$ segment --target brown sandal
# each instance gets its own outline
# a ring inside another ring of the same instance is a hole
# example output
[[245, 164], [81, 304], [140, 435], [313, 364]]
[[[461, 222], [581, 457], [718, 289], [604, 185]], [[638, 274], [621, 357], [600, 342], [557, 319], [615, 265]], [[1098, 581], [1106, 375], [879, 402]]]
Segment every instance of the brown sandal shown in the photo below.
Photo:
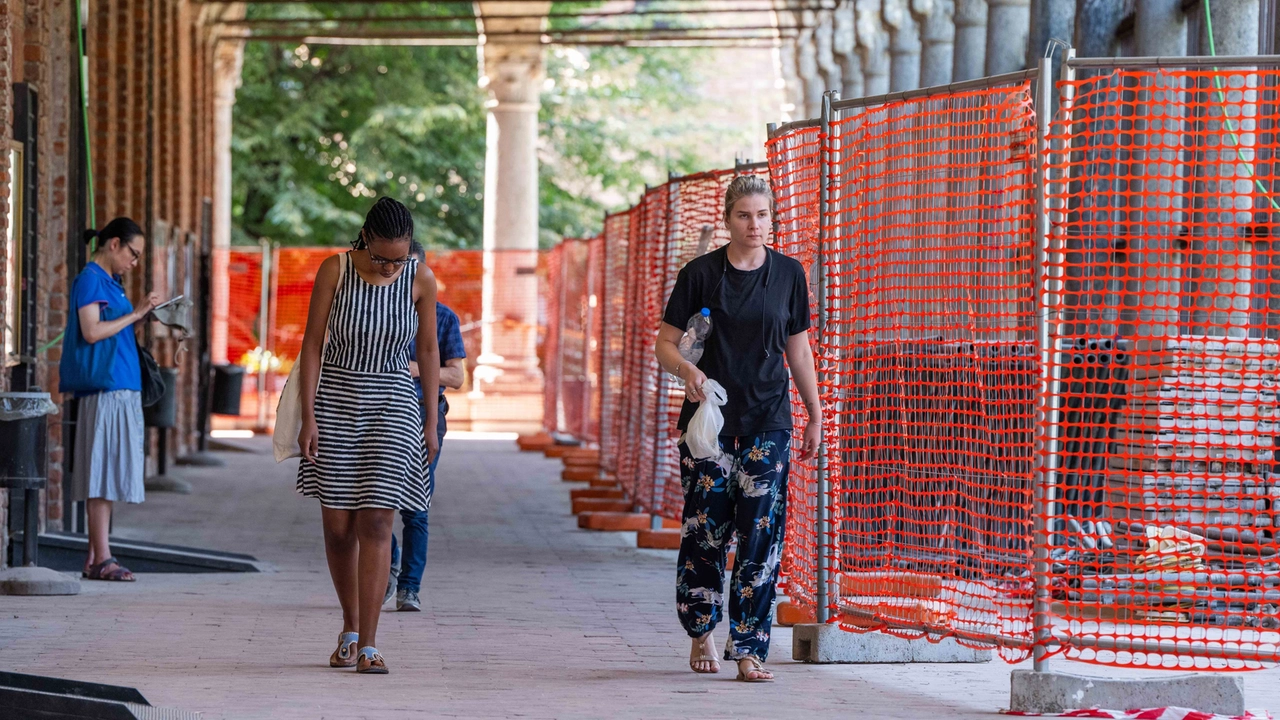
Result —
[[358, 633], [352, 632], [340, 633], [338, 647], [331, 656], [329, 661], [330, 667], [339, 668], [346, 668], [355, 666], [357, 661], [355, 649], [358, 642]]
[[384, 660], [375, 648], [367, 646], [359, 649], [357, 665], [357, 672], [364, 674], [388, 674], [389, 671]]
[[[122, 565], [112, 556], [99, 563], [90, 565], [88, 569], [82, 572], [82, 577], [86, 579], [95, 580], [121, 582], [134, 582], [135, 578], [131, 571]], [[113, 570], [107, 571], [106, 567], [116, 565]]]
[[[739, 664], [739, 673], [736, 678], [738, 681], [754, 683], [757, 682], [770, 682], [774, 680], [772, 672], [766, 670], [758, 658], [751, 656], [738, 660], [744, 659], [750, 661], [751, 667], [744, 673]], [[748, 677], [752, 673], [757, 674], [757, 677]]]

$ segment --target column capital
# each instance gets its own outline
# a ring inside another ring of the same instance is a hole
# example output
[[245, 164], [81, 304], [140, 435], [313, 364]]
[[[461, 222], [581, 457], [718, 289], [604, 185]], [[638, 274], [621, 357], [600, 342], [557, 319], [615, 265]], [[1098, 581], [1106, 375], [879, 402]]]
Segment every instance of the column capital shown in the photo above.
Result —
[[987, 18], [987, 5], [985, 0], [955, 0], [954, 10], [956, 27], [964, 27], [985, 26]]

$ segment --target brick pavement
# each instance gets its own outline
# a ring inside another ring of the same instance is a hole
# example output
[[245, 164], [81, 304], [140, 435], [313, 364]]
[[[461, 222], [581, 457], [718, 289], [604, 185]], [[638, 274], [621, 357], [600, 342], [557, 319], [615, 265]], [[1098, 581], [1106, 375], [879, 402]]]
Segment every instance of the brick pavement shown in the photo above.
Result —
[[[264, 574], [143, 575], [137, 584], [84, 583], [81, 596], [66, 598], [0, 598], [0, 665], [19, 671], [136, 686], [155, 704], [204, 711], [207, 718], [617, 718], [990, 718], [1008, 700], [1009, 666], [999, 662], [976, 666], [806, 666], [789, 661], [790, 631], [777, 629], [772, 664], [780, 679], [769, 686], [735, 683], [728, 664], [719, 676], [695, 676], [686, 669], [688, 644], [672, 609], [674, 552], [635, 550], [633, 534], [580, 532], [568, 510], [568, 485], [558, 479], [559, 463], [516, 452], [511, 442], [450, 440], [446, 446], [432, 519], [432, 541], [421, 614], [384, 614], [379, 641], [393, 674], [371, 678], [326, 667], [341, 623], [323, 557], [317, 505], [292, 493], [295, 463], [273, 464], [267, 443], [257, 441], [257, 453], [226, 453], [227, 469], [183, 471], [196, 487], [193, 496], [153, 494], [146, 504], [122, 510], [116, 522], [120, 536], [252, 553], [272, 567]], [[1246, 674], [1249, 704], [1280, 711], [1280, 687], [1274, 671]], [[1075, 665], [1073, 670], [1114, 675], [1117, 671]]]

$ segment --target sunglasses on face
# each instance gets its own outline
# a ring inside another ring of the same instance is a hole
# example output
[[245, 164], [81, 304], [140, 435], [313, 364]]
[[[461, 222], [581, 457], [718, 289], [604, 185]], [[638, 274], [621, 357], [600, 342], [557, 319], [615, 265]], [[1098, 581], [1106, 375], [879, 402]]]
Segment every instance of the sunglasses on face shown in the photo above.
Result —
[[376, 266], [385, 266], [389, 265], [398, 268], [408, 264], [413, 258], [407, 257], [399, 259], [388, 259], [375, 255], [366, 247], [371, 263]]

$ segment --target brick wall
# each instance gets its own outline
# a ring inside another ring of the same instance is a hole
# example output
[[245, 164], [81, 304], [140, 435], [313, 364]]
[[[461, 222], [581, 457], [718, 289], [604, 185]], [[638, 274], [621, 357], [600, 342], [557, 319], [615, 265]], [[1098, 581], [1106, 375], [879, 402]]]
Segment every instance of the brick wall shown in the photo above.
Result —
[[[89, 0], [86, 39], [90, 95], [88, 109], [96, 224], [102, 226], [114, 216], [129, 215], [147, 230], [169, 228], [148, 238], [149, 256], [125, 283], [133, 300], [153, 283], [171, 293], [186, 292], [189, 277], [191, 294], [198, 294], [200, 211], [202, 199], [212, 194], [212, 28], [202, 25], [202, 18], [215, 12], [187, 0]], [[0, 137], [6, 149], [11, 133], [11, 83], [28, 81], [40, 96], [37, 247], [38, 251], [37, 345], [43, 347], [63, 332], [69, 311], [68, 275], [80, 268], [68, 267], [68, 233], [78, 239], [80, 228], [70, 228], [72, 137], [84, 131], [71, 123], [73, 59], [78, 51], [71, 26], [72, 0], [0, 0]], [[179, 367], [179, 427], [171, 433], [170, 458], [190, 451], [196, 439], [198, 338], [188, 338], [183, 346], [162, 328], [153, 330], [152, 350], [161, 364]], [[54, 416], [49, 425], [49, 487], [43, 504], [47, 529], [64, 527], [62, 485], [66, 457], [60, 416]], [[60, 349], [56, 345], [42, 356], [35, 380], [42, 388], [56, 392]], [[8, 224], [8, 152], [0, 152], [0, 233]], [[0, 489], [0, 568], [7, 557], [7, 494]], [[0, 371], [0, 391], [8, 388], [9, 372]]]

